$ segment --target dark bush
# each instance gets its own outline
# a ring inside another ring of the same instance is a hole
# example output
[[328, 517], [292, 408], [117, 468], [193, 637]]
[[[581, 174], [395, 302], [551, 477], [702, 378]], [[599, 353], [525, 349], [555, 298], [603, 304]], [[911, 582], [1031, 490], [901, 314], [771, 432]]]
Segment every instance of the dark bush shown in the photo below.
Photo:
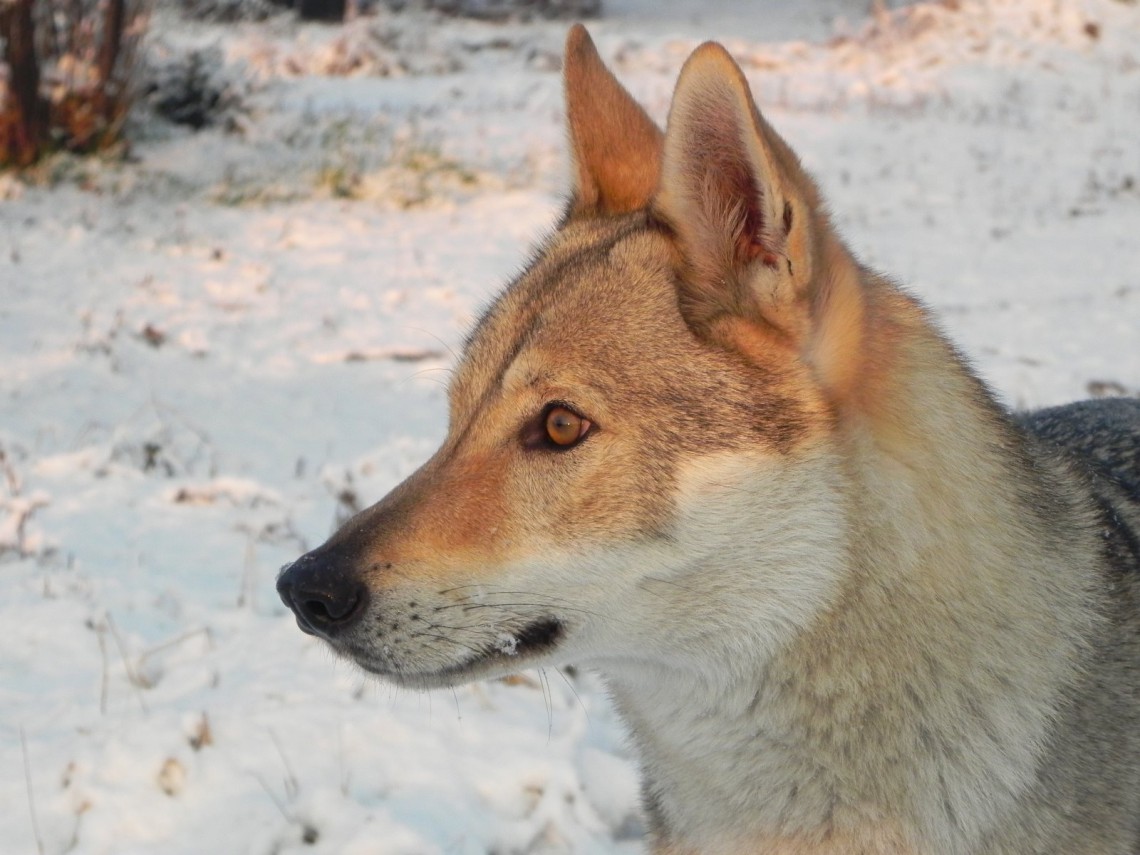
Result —
[[338, 22], [344, 19], [347, 8], [346, 0], [296, 0], [295, 8], [299, 17], [303, 20], [334, 22]]
[[142, 100], [155, 114], [169, 122], [197, 129], [225, 122], [241, 110], [241, 94], [225, 75], [221, 52], [216, 48], [207, 48], [164, 57], [151, 56]]

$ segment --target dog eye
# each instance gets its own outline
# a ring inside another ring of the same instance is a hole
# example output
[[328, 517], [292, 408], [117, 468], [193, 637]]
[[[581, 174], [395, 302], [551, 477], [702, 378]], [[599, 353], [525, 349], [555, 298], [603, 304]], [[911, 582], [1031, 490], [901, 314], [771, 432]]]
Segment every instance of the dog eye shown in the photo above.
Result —
[[591, 423], [568, 408], [556, 405], [547, 412], [545, 419], [545, 427], [547, 436], [551, 442], [560, 447], [567, 448], [575, 444], [583, 438], [591, 427]]

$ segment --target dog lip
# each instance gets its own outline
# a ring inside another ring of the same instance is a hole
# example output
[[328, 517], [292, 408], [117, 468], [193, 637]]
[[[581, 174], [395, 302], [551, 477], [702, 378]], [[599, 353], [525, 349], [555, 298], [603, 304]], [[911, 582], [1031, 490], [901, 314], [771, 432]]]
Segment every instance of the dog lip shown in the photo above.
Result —
[[384, 678], [409, 687], [423, 689], [445, 687], [492, 676], [494, 667], [517, 662], [519, 670], [528, 666], [534, 658], [553, 649], [565, 634], [565, 626], [558, 618], [547, 617], [532, 622], [511, 635], [515, 642], [513, 652], [508, 653], [499, 648], [489, 648], [461, 662], [431, 671], [419, 672], [376, 661], [359, 649], [338, 648], [342, 654], [346, 654], [365, 670]]
[[528, 625], [520, 632], [515, 634], [517, 645], [515, 655], [542, 652], [555, 646], [561, 638], [564, 632], [564, 627], [561, 621], [555, 618], [544, 618]]

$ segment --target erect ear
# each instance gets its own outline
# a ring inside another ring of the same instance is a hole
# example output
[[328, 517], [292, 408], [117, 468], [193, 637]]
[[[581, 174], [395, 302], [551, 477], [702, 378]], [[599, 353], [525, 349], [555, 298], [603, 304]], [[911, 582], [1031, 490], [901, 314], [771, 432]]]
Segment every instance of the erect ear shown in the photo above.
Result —
[[657, 184], [661, 164], [662, 133], [644, 110], [621, 85], [603, 63], [586, 29], [579, 23], [569, 30], [565, 48], [564, 79], [568, 120], [576, 177], [575, 191], [570, 210], [571, 215], [625, 213], [647, 206]]
[[651, 209], [675, 234], [685, 266], [681, 298], [688, 320], [697, 326], [711, 324], [724, 317], [747, 321], [775, 339], [804, 346], [810, 333], [812, 293], [824, 216], [817, 211], [817, 192], [793, 153], [760, 116], [742, 72], [722, 46], [706, 42], [691, 55], [680, 74], [667, 124], [660, 187]]

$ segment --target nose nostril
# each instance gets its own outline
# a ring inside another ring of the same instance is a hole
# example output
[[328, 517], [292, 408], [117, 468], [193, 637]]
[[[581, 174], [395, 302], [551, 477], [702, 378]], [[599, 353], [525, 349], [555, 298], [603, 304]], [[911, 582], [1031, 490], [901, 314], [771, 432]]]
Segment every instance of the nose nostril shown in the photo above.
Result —
[[305, 600], [303, 606], [310, 616], [322, 620], [332, 620], [331, 616], [327, 608], [323, 602], [316, 600]]
[[355, 616], [362, 601], [362, 595], [357, 591], [339, 595], [327, 594], [323, 592], [301, 592], [297, 605], [311, 623], [324, 626], [347, 623]]
[[276, 588], [282, 600], [295, 614], [300, 627], [303, 631], [329, 638], [346, 631], [366, 612], [368, 591], [353, 568], [354, 562], [339, 553], [318, 550], [303, 556], [281, 570], [277, 580]]

